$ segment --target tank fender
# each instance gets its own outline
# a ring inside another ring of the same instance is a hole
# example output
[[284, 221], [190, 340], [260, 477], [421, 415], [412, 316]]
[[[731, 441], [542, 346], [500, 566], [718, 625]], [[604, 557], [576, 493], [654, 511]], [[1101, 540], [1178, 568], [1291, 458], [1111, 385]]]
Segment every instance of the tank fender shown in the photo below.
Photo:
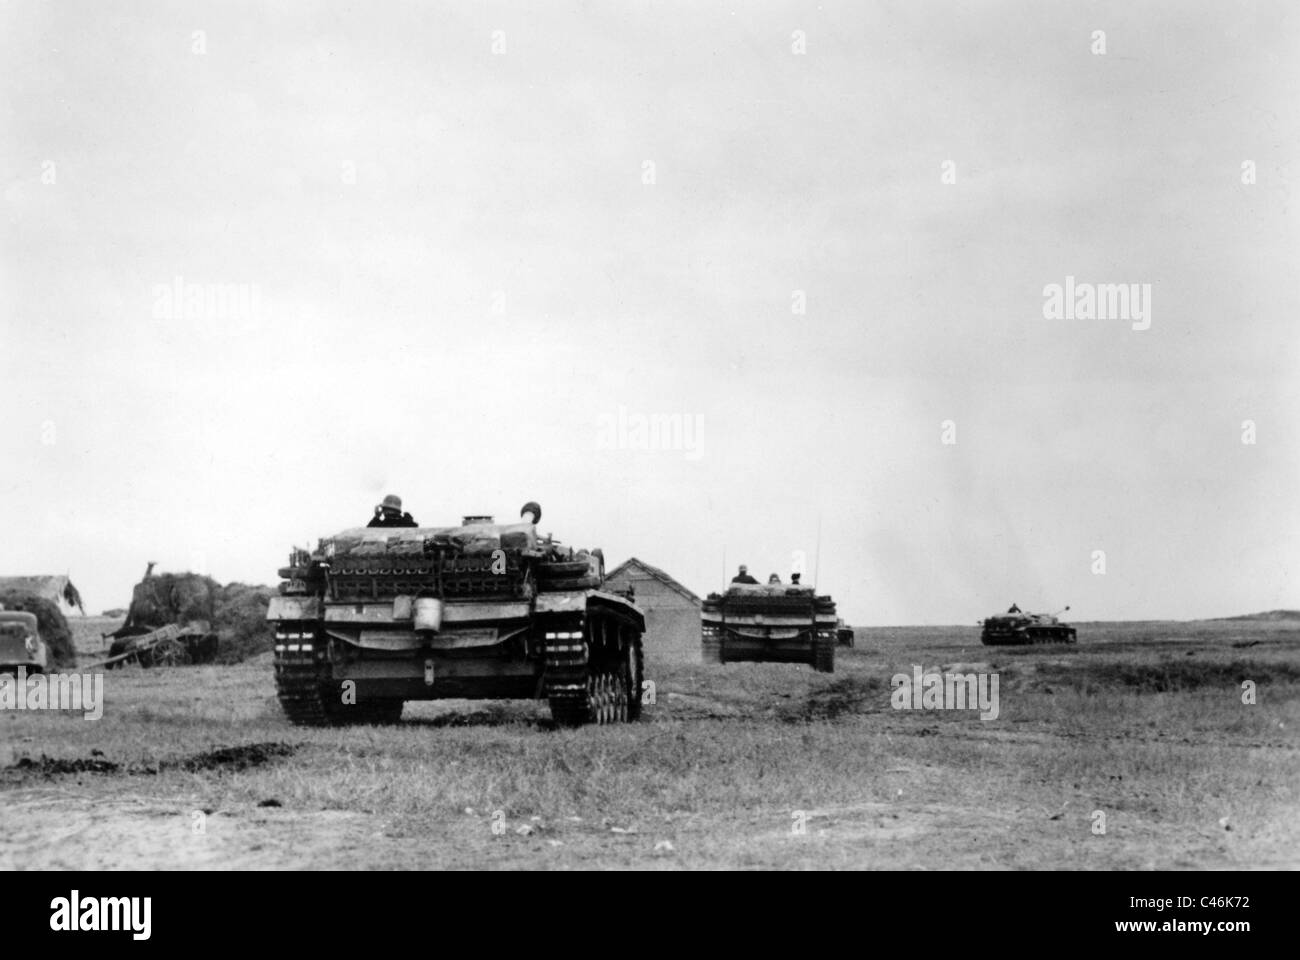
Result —
[[279, 595], [270, 597], [266, 618], [269, 621], [320, 620], [322, 613], [320, 600], [315, 597], [288, 596]]
[[588, 593], [582, 591], [542, 593], [537, 596], [535, 603], [535, 611], [539, 614], [568, 613], [583, 613], [586, 609]]

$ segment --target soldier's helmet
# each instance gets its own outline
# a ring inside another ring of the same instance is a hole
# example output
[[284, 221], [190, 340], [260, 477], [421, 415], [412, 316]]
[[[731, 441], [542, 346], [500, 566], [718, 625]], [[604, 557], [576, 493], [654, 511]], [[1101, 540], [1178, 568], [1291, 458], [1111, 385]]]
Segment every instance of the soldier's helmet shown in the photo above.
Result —
[[399, 514], [402, 512], [402, 502], [400, 497], [395, 495], [386, 495], [377, 509], [383, 512], [395, 512]]

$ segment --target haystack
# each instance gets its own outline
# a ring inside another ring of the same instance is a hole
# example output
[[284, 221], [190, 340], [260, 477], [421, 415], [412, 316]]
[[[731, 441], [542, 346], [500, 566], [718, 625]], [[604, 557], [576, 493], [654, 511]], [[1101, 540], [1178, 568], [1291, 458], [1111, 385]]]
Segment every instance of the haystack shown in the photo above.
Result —
[[151, 564], [144, 579], [133, 588], [133, 593], [124, 628], [139, 628], [154, 629], [174, 623], [182, 624], [194, 620], [204, 620], [210, 622], [214, 620], [214, 601], [221, 587], [209, 577], [191, 573], [173, 574], [169, 573], [153, 574]]
[[35, 576], [10, 576], [0, 577], [0, 592], [12, 591], [41, 597], [56, 604], [61, 601], [80, 610], [81, 614], [85, 617], [85, 612], [81, 597], [77, 589], [66, 575], [37, 575]]
[[218, 658], [223, 662], [236, 662], [272, 649], [273, 629], [266, 619], [269, 600], [276, 593], [271, 587], [231, 583], [224, 586], [216, 599], [215, 622], [220, 639]]
[[235, 583], [222, 586], [210, 577], [192, 573], [154, 573], [151, 563], [142, 581], [133, 588], [132, 600], [125, 623], [114, 635], [128, 635], [173, 624], [183, 624], [198, 620], [207, 621], [218, 638], [217, 658], [223, 662], [235, 662], [270, 649], [273, 630], [264, 619], [273, 588]]
[[52, 671], [62, 671], [76, 667], [76, 654], [72, 635], [65, 617], [56, 602], [40, 595], [19, 589], [0, 589], [0, 605], [9, 610], [29, 612], [36, 616], [41, 639], [47, 647], [49, 657], [48, 668]]

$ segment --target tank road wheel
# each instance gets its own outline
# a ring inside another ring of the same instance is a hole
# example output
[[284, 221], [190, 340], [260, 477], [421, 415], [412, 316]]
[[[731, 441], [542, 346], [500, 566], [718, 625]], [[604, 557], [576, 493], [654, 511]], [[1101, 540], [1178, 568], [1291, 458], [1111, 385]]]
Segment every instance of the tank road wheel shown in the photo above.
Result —
[[[589, 674], [587, 693], [588, 713], [587, 722], [603, 725], [619, 722], [626, 722], [626, 711], [627, 685], [625, 672], [619, 668], [620, 665], [604, 657], [599, 657], [602, 662]], [[625, 708], [620, 712], [619, 703], [621, 699]]]
[[588, 689], [589, 721], [599, 724], [603, 722], [602, 710], [603, 704], [600, 685], [600, 678], [596, 675], [591, 675], [588, 680]]
[[834, 660], [836, 639], [833, 634], [829, 637], [818, 634], [814, 639], [814, 654], [813, 665], [816, 672], [834, 673]]
[[630, 700], [632, 696], [627, 674], [621, 673], [616, 676], [615, 683], [613, 707], [614, 707], [613, 722], [620, 723], [630, 722]]
[[624, 645], [626, 649], [627, 667], [627, 693], [626, 714], [623, 719], [627, 721], [635, 721], [641, 718], [644, 678], [644, 658], [642, 642], [640, 635], [628, 629], [624, 629]]
[[622, 664], [622, 658], [614, 660], [608, 673], [609, 723], [625, 723], [629, 722], [628, 705], [630, 693], [628, 675]]
[[615, 711], [614, 696], [614, 677], [609, 671], [603, 671], [600, 675], [601, 696], [600, 701], [600, 716], [599, 723], [608, 724], [614, 722]]
[[617, 714], [616, 699], [616, 689], [617, 683], [614, 672], [606, 670], [600, 673], [597, 682], [599, 693], [597, 719], [597, 724], [609, 724], [615, 722]]

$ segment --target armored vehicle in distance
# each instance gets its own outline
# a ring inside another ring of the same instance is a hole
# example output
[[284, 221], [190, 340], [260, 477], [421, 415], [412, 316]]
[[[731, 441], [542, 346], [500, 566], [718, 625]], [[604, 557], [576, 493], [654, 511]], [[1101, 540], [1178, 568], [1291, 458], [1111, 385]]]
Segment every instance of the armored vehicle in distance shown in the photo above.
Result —
[[841, 618], [837, 623], [836, 633], [839, 646], [852, 648], [855, 644], [855, 632], [853, 628], [846, 625]]
[[314, 552], [295, 550], [266, 616], [275, 626], [274, 659], [278, 699], [290, 721], [303, 725], [397, 722], [405, 701], [450, 698], [489, 699], [546, 699], [557, 724], [612, 723], [639, 719], [642, 701], [644, 616], [629, 597], [604, 590], [604, 559], [600, 550], [574, 550], [536, 532], [541, 507], [531, 502], [520, 512], [528, 521], [501, 525], [488, 516], [466, 516], [460, 525], [445, 527], [366, 527], [350, 529], [321, 540]]
[[703, 661], [708, 663], [751, 662], [807, 663], [820, 672], [833, 672], [839, 624], [835, 604], [829, 596], [818, 596], [812, 586], [779, 584], [746, 584], [733, 582], [723, 594], [711, 593], [701, 606]]
[[1077, 641], [1077, 632], [1075, 628], [1059, 621], [1059, 614], [1069, 610], [1068, 606], [1056, 614], [1026, 613], [1014, 605], [1007, 612], [984, 619], [981, 640], [984, 645], [1023, 645], [1053, 643], [1073, 643]]

